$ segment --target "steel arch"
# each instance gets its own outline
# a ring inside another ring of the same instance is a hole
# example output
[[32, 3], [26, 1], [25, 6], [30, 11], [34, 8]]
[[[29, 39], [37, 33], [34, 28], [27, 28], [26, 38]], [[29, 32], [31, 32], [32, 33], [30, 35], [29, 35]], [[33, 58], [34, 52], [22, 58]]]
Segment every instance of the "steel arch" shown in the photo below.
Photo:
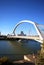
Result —
[[23, 23], [27, 23], [26, 22], [34, 25], [35, 28], [41, 40], [43, 40], [42, 34], [38, 27], [37, 28], [37, 23], [27, 20], [23, 20], [18, 23], [16, 25], [13, 31], [13, 34], [15, 34], [15, 31], [18, 26]]

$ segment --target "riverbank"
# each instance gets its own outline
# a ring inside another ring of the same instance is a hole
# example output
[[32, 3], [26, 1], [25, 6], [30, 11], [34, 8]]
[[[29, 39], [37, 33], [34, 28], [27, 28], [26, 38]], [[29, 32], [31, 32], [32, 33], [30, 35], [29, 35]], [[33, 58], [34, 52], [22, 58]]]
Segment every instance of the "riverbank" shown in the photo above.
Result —
[[15, 61], [10, 61], [8, 58], [4, 57], [0, 59], [1, 63], [1, 65], [5, 64], [3, 65], [8, 64], [6, 65], [10, 64], [15, 65], [16, 64], [21, 65], [22, 63], [22, 65], [26, 64], [29, 65], [27, 64], [31, 65], [35, 65], [35, 55], [34, 54], [30, 54], [28, 55], [24, 55], [24, 59]]
[[24, 55], [24, 59], [23, 60], [13, 61], [13, 63], [23, 63], [28, 62], [35, 63], [35, 58], [36, 60], [37, 55], [31, 54], [27, 55]]
[[36, 65], [33, 63], [29, 62], [19, 63], [15, 63], [5, 62], [0, 65], [26, 65], [24, 64], [29, 65]]

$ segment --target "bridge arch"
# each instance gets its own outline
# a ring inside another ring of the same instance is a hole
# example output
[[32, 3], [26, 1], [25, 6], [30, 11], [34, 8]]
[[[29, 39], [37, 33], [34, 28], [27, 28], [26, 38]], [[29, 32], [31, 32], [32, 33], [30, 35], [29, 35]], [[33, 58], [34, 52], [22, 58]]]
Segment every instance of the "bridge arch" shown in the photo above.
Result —
[[27, 23], [26, 22], [34, 25], [35, 28], [41, 40], [43, 40], [42, 34], [37, 25], [37, 23], [27, 20], [23, 20], [18, 23], [16, 25], [13, 31], [13, 34], [15, 34], [15, 31], [18, 26], [23, 23]]

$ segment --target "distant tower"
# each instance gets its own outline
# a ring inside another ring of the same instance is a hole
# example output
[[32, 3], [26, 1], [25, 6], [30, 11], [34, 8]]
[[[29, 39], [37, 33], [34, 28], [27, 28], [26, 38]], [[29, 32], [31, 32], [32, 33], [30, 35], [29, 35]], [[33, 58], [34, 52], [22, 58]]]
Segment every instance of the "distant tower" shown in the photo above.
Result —
[[0, 34], [1, 36], [1, 31]]

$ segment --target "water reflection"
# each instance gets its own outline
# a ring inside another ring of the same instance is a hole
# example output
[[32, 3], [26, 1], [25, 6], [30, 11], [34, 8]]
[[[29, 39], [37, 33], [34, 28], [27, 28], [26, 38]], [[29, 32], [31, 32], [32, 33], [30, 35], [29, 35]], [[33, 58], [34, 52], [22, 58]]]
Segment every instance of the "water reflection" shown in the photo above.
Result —
[[27, 40], [27, 42], [23, 41], [23, 40], [20, 42], [16, 41], [18, 40], [10, 41], [4, 40], [6, 41], [3, 40], [2, 42], [0, 39], [0, 57], [4, 56], [8, 56], [8, 57], [16, 59], [21, 59], [21, 58], [24, 54], [37, 53], [38, 50], [40, 50], [40, 42], [39, 42], [32, 40]]

